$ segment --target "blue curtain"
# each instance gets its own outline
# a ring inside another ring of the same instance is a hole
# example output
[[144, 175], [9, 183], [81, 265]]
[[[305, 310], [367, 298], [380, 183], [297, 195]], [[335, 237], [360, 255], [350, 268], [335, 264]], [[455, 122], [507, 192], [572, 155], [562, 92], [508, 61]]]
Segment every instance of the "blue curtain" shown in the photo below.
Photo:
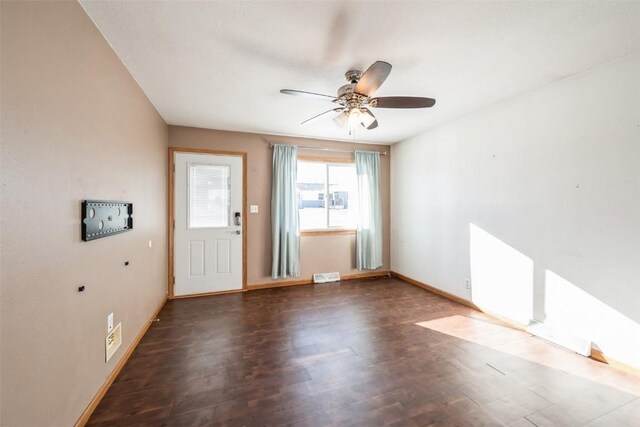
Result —
[[285, 145], [274, 145], [273, 152], [272, 189], [271, 208], [272, 230], [272, 278], [298, 277], [300, 273], [299, 268], [299, 250], [300, 244], [298, 207], [296, 187], [297, 171], [297, 150], [295, 146]]
[[356, 248], [357, 268], [361, 270], [373, 270], [382, 266], [382, 217], [381, 194], [380, 153], [372, 152], [363, 152], [355, 151], [355, 158], [358, 186], [359, 212], [356, 241]]

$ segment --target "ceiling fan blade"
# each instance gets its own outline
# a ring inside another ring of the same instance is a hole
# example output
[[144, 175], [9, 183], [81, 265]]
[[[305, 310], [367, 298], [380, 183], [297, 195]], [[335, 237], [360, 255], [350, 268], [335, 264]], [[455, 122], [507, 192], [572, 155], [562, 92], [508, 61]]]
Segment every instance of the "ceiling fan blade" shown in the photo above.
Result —
[[383, 61], [377, 61], [370, 66], [360, 78], [354, 89], [354, 92], [370, 97], [374, 94], [387, 78], [391, 71], [392, 66], [388, 63]]
[[373, 121], [368, 127], [363, 124], [365, 123], [362, 123], [362, 126], [369, 130], [372, 130], [378, 127], [378, 123], [377, 119]]
[[288, 89], [281, 89], [280, 92], [284, 94], [296, 96], [300, 96], [310, 98], [318, 99], [335, 101], [337, 97], [332, 96], [303, 91]]
[[379, 108], [428, 108], [434, 106], [436, 102], [436, 99], [421, 97], [378, 97], [371, 100], [369, 104], [370, 107]]
[[341, 111], [343, 109], [339, 108], [334, 108], [336, 109], [331, 109], [321, 113], [306, 120], [301, 123], [302, 124], [304, 124], [321, 116], [328, 113], [333, 112]]
[[345, 128], [348, 122], [349, 116], [349, 114], [345, 111], [342, 112], [342, 113], [333, 119], [336, 124], [341, 128]]
[[362, 116], [361, 125], [367, 129], [371, 130], [377, 128], [378, 124], [377, 120], [371, 111], [366, 108], [361, 108]]

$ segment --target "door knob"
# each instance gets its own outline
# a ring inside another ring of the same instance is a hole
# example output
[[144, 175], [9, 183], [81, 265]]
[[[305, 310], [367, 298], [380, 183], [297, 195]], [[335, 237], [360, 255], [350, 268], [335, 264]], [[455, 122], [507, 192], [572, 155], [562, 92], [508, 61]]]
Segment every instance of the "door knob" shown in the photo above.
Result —
[[240, 230], [236, 230], [234, 233], [237, 235], [240, 235], [241, 233], [241, 231]]

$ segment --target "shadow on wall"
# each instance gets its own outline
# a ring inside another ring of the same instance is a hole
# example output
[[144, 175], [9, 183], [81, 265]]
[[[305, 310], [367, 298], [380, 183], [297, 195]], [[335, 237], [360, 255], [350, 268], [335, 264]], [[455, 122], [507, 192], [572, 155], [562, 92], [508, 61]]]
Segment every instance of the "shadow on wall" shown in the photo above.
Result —
[[472, 301], [489, 312], [514, 321], [522, 325], [530, 325], [533, 321], [542, 323], [545, 329], [557, 337], [567, 337], [574, 341], [591, 341], [594, 348], [619, 361], [640, 368], [640, 324], [588, 293], [565, 278], [546, 268], [537, 280], [534, 274], [534, 260], [515, 249], [476, 225], [470, 222], [470, 264], [472, 284]]

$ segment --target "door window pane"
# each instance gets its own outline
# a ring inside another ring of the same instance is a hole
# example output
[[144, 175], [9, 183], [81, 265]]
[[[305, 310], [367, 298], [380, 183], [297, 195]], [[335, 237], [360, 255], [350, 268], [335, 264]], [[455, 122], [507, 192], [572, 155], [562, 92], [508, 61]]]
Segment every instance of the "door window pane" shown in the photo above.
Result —
[[227, 227], [231, 224], [229, 222], [230, 214], [230, 167], [221, 165], [204, 165], [190, 164], [188, 167], [189, 175], [188, 228], [204, 228]]
[[329, 227], [344, 228], [355, 229], [357, 224], [357, 181], [354, 165], [328, 165], [329, 185], [329, 196], [328, 200], [329, 216]]
[[299, 208], [299, 212], [300, 230], [306, 230], [321, 229], [326, 228], [327, 218], [325, 207], [326, 177], [326, 164], [311, 162], [298, 162], [297, 179], [297, 192]]

